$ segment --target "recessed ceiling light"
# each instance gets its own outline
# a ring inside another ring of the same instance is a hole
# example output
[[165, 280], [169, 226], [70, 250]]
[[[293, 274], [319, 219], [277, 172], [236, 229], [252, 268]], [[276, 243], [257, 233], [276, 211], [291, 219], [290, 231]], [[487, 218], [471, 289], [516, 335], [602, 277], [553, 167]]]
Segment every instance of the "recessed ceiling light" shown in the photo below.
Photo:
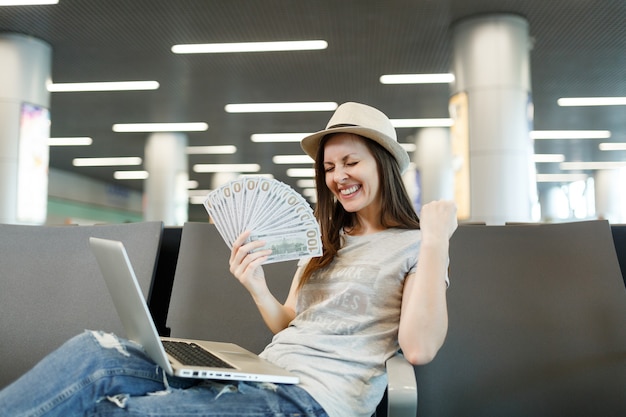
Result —
[[258, 172], [261, 168], [259, 164], [197, 164], [193, 166], [193, 171], [199, 173], [209, 173], [226, 172], [231, 173], [254, 172]]
[[605, 139], [611, 137], [611, 132], [607, 130], [536, 130], [530, 132], [530, 137], [533, 139]]
[[269, 173], [265, 173], [261, 174], [255, 173], [249, 174], [243, 173], [239, 176], [240, 178], [253, 177], [255, 178], [258, 177], [270, 179], [274, 179], [274, 175]]
[[173, 53], [182, 54], [207, 53], [230, 53], [253, 52], [299, 51], [300, 50], [317, 50], [326, 49], [328, 45], [326, 41], [322, 40], [309, 40], [305, 41], [288, 41], [266, 42], [219, 43], [195, 44], [180, 44], [174, 45], [171, 49]]
[[535, 163], [559, 163], [564, 161], [565, 159], [565, 155], [561, 154], [533, 154], [533, 159]]
[[149, 177], [149, 173], [146, 171], [115, 171], [113, 175], [114, 178], [118, 180], [141, 180], [146, 179]]
[[584, 162], [564, 162], [560, 164], [560, 170], [596, 170], [613, 169], [622, 168], [626, 167], [626, 162], [616, 161], [601, 161], [597, 162], [589, 161]]
[[36, 5], [51, 5], [58, 4], [59, 0], [0, 0], [0, 6], [15, 6]]
[[145, 90], [155, 90], [159, 88], [159, 83], [156, 81], [124, 81], [120, 82], [95, 82], [73, 83], [54, 83], [47, 86], [48, 92], [85, 92], [108, 91], [122, 91]]
[[138, 157], [102, 157], [100, 158], [75, 158], [72, 162], [74, 166], [80, 166], [84, 167], [89, 166], [133, 166], [142, 164], [142, 158]]
[[257, 143], [274, 143], [295, 142], [299, 142], [305, 137], [312, 133], [265, 133], [263, 134], [251, 134], [251, 141]]
[[255, 103], [227, 104], [225, 107], [225, 111], [229, 113], [245, 113], [268, 112], [297, 112], [330, 111], [334, 111], [338, 106], [336, 102], [293, 102], [291, 103]]
[[600, 143], [599, 145], [599, 149], [603, 151], [621, 151], [626, 150], [626, 143]]
[[175, 132], [198, 131], [204, 131], [208, 130], [208, 124], [203, 122], [192, 122], [190, 123], [138, 123], [114, 124], [112, 129], [116, 132]]
[[189, 204], [194, 205], [202, 205], [206, 199], [206, 195], [190, 195], [189, 198]]
[[189, 196], [200, 196], [205, 197], [212, 191], [208, 189], [195, 189], [193, 190], [188, 190], [188, 192], [187, 192]]
[[311, 164], [315, 162], [310, 156], [306, 155], [275, 155], [272, 159], [273, 164]]
[[442, 73], [440, 74], [394, 74], [382, 75], [379, 79], [382, 84], [422, 84], [445, 83], [452, 83], [455, 79], [454, 75], [450, 73]]
[[296, 185], [301, 188], [315, 188], [316, 186], [315, 180], [313, 179], [299, 179], [298, 181], [297, 179]]
[[93, 141], [91, 137], [59, 137], [55, 138], [48, 138], [48, 146], [87, 146], [92, 145]]
[[453, 125], [453, 122], [451, 118], [424, 118], [422, 119], [391, 119], [392, 125], [396, 128], [431, 127], [449, 127]]
[[302, 190], [302, 195], [305, 197], [309, 198], [313, 198], [317, 196], [315, 188], [306, 188]]
[[575, 98], [561, 98], [557, 100], [558, 106], [603, 106], [622, 105], [626, 105], [626, 97], [579, 97]]
[[187, 154], [233, 154], [237, 152], [237, 147], [233, 145], [223, 145], [219, 146], [189, 146], [185, 149]]
[[315, 177], [315, 169], [313, 168], [291, 168], [286, 171], [286, 175], [290, 177], [297, 178], [311, 178]]
[[569, 182], [582, 181], [586, 180], [588, 176], [585, 174], [536, 174], [536, 182]]

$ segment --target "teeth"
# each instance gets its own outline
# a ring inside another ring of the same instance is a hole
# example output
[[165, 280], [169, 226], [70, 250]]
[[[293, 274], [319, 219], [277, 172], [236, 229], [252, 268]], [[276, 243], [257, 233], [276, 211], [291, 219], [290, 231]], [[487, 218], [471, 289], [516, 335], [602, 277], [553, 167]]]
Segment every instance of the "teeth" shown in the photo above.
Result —
[[341, 190], [341, 194], [343, 195], [347, 195], [351, 194], [355, 192], [360, 188], [358, 187], [360, 186], [356, 185], [351, 187], [350, 188]]

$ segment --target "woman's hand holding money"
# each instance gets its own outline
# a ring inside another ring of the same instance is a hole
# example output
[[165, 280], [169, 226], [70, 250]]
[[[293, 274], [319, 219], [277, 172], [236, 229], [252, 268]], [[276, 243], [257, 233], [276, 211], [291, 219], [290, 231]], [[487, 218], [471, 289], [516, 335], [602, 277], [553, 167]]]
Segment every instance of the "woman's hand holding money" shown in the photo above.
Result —
[[230, 267], [230, 271], [253, 296], [261, 294], [267, 290], [267, 285], [265, 281], [264, 271], [261, 266], [262, 264], [272, 252], [271, 250], [257, 250], [264, 246], [265, 242], [260, 240], [246, 243], [246, 241], [249, 237], [250, 231], [243, 232], [234, 242], [229, 262]]
[[230, 271], [250, 293], [258, 308], [266, 324], [272, 332], [276, 333], [285, 328], [296, 314], [292, 307], [280, 303], [271, 293], [266, 282], [262, 264], [272, 252], [271, 250], [258, 250], [265, 245], [265, 241], [253, 241], [246, 243], [247, 239], [249, 238], [250, 232], [246, 231], [239, 236], [233, 243], [233, 247], [229, 261], [230, 267]]

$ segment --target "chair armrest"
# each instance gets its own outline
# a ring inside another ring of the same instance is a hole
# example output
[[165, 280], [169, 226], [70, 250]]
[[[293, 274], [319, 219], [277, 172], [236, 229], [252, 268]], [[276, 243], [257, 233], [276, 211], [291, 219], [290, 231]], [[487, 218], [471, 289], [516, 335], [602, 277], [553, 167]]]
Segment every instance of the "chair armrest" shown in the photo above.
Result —
[[418, 399], [417, 384], [413, 366], [407, 361], [400, 352], [392, 357], [386, 362], [386, 366], [388, 378], [388, 402], [387, 417], [415, 417], [417, 414], [417, 403]]

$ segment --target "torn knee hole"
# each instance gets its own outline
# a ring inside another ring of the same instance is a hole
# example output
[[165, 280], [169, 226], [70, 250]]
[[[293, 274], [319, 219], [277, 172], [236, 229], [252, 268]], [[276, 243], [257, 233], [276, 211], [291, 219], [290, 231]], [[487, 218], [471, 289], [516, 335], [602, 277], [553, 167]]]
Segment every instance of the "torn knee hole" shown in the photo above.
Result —
[[107, 333], [96, 331], [92, 331], [92, 334], [97, 341], [103, 348], [112, 349], [116, 349], [120, 353], [125, 356], [130, 356], [126, 348], [121, 342], [115, 335], [111, 333]]
[[128, 394], [118, 394], [114, 396], [107, 396], [106, 399], [120, 408], [124, 409], [126, 406], [129, 396]]

